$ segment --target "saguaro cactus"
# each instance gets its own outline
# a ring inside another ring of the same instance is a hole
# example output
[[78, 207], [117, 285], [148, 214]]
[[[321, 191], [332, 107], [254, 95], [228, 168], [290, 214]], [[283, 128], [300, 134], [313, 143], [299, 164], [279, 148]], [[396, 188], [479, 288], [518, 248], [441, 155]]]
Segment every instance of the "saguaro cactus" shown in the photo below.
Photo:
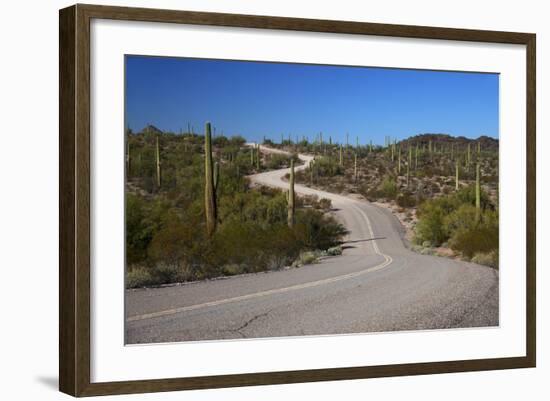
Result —
[[418, 166], [418, 152], [419, 146], [418, 148], [418, 143], [416, 143], [415, 154], [415, 170], [417, 170]]
[[340, 144], [339, 161], [339, 165], [342, 166], [343, 164], [343, 148], [342, 144]]
[[479, 221], [481, 216], [481, 201], [480, 196], [481, 198], [480, 177], [480, 165], [478, 162], [476, 165], [476, 180], [475, 193], [476, 197], [475, 201], [476, 211], [476, 217], [477, 221]]
[[410, 182], [410, 168], [412, 161], [412, 149], [409, 145], [408, 159], [406, 173], [406, 185], [408, 189]]
[[161, 188], [161, 167], [160, 154], [159, 141], [159, 137], [160, 136], [156, 135], [156, 172], [157, 184], [157, 188]]
[[256, 168], [259, 172], [260, 168], [260, 147], [258, 143], [256, 146]]
[[216, 229], [217, 220], [216, 197], [215, 197], [213, 168], [211, 140], [211, 126], [209, 122], [206, 122], [205, 133], [205, 208], [206, 226], [207, 234], [210, 238], [214, 233]]
[[455, 162], [455, 190], [458, 191], [459, 189], [459, 162], [458, 157]]
[[399, 145], [398, 150], [398, 173], [400, 176], [401, 172], [401, 145]]
[[290, 175], [289, 184], [288, 199], [287, 197], [288, 203], [288, 207], [287, 211], [288, 213], [287, 218], [287, 222], [289, 227], [293, 227], [295, 219], [295, 203], [294, 180], [295, 182], [294, 173], [294, 161], [295, 160], [291, 159], [290, 164]]
[[358, 175], [357, 166], [357, 152], [355, 152], [354, 155], [354, 181], [357, 182]]

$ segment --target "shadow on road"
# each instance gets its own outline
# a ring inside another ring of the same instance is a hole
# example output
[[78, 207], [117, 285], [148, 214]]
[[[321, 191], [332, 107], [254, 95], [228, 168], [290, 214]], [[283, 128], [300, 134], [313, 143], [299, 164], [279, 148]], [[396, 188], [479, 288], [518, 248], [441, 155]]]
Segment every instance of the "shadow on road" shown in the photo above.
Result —
[[386, 239], [386, 237], [375, 237], [373, 238], [359, 239], [357, 240], [343, 241], [342, 244], [348, 244], [362, 242], [366, 242], [376, 240]]

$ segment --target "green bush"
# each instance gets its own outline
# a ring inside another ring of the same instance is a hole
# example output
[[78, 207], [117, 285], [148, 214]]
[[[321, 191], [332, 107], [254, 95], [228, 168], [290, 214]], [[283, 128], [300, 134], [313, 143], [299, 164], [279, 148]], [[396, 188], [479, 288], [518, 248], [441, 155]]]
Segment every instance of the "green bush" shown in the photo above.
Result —
[[[486, 212], [481, 217], [481, 221], [469, 224], [465, 224], [455, 229], [452, 233], [449, 242], [451, 248], [460, 252], [467, 257], [471, 258], [478, 253], [490, 253], [494, 251], [498, 252], [499, 242], [498, 215], [496, 212]], [[474, 222], [476, 221], [474, 217]]]
[[389, 175], [385, 176], [378, 190], [381, 197], [387, 198], [390, 199], [395, 199], [396, 196], [398, 191], [397, 185], [395, 179]]
[[430, 202], [424, 202], [419, 210], [419, 218], [415, 232], [415, 243], [422, 244], [427, 242], [434, 246], [438, 246], [448, 239], [448, 233], [445, 228], [444, 221], [446, 214], [445, 210], [439, 204]]
[[487, 253], [477, 253], [472, 257], [471, 262], [491, 267], [496, 268], [498, 268], [499, 260], [499, 253], [496, 249], [492, 251]]
[[466, 188], [454, 194], [423, 202], [418, 209], [418, 215], [419, 219], [415, 231], [415, 243], [420, 244], [428, 242], [433, 246], [439, 246], [446, 241], [453, 250], [460, 252], [467, 258], [471, 258], [478, 254], [490, 254], [498, 251], [499, 237], [498, 212], [489, 200], [487, 195], [482, 191], [481, 200], [482, 208], [479, 214], [475, 206], [475, 192], [472, 192], [472, 188]]
[[404, 192], [397, 195], [396, 200], [397, 205], [401, 207], [412, 207], [416, 205], [416, 199], [408, 192]]
[[293, 266], [298, 267], [305, 265], [307, 265], [317, 263], [318, 259], [321, 255], [322, 254], [318, 251], [306, 251], [300, 253], [297, 259], [293, 262]]
[[335, 247], [329, 248], [327, 251], [327, 255], [332, 256], [336, 256], [341, 255], [343, 251], [341, 246], [337, 246]]
[[338, 245], [343, 236], [349, 232], [331, 216], [326, 216], [319, 212], [314, 210], [304, 210], [297, 214], [294, 230], [299, 246], [310, 250], [321, 249], [325, 250]]
[[136, 268], [131, 270], [127, 272], [126, 277], [126, 288], [137, 288], [149, 286], [156, 284], [156, 282], [149, 271], [149, 270], [143, 267], [139, 267], [141, 268]]
[[[339, 165], [339, 161], [337, 158], [325, 157], [317, 157], [313, 165], [315, 175], [321, 177], [333, 177], [339, 175], [343, 175], [344, 171], [343, 167]], [[309, 167], [308, 169], [308, 175], [309, 173]]]

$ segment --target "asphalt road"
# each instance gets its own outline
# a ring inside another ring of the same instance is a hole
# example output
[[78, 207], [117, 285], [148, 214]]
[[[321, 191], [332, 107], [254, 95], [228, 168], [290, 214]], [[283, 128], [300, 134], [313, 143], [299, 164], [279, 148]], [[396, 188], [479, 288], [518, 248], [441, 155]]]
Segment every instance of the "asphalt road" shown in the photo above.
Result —
[[[142, 343], [291, 336], [347, 333], [499, 326], [498, 298], [499, 276], [496, 270], [475, 264], [438, 257], [417, 254], [407, 249], [402, 240], [402, 227], [396, 218], [388, 211], [366, 202], [297, 185], [295, 189], [298, 194], [312, 194], [331, 199], [335, 214], [350, 231], [343, 255], [324, 259], [320, 263], [299, 268], [263, 273], [259, 273], [161, 288], [126, 290], [126, 343]], [[289, 170], [283, 169], [250, 176], [253, 183], [288, 189], [288, 184], [281, 179]], [[305, 168], [312, 158], [301, 154], [304, 164], [296, 169]]]

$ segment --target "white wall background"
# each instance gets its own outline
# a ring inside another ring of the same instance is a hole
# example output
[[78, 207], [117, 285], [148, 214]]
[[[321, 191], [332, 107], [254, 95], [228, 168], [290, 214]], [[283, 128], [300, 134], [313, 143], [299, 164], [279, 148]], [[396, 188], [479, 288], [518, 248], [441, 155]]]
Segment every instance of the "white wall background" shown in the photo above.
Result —
[[[57, 392], [57, 347], [58, 233], [57, 229], [58, 155], [58, 9], [70, 5], [69, 0], [11, 2], [3, 4], [0, 26], [0, 139], [0, 305], [2, 313], [0, 335], [1, 396], [5, 399], [55, 400], [67, 397]], [[550, 31], [544, 2], [535, 0], [513, 1], [500, 0], [447, 2], [426, 0], [381, 2], [342, 0], [338, 1], [236, 0], [192, 0], [128, 1], [94, 1], [103, 4], [316, 18], [532, 32], [537, 33], [538, 149], [538, 324], [538, 368], [518, 370], [288, 385], [112, 397], [101, 399], [172, 400], [249, 400], [312, 399], [322, 400], [343, 399], [399, 399], [447, 400], [482, 399], [514, 400], [521, 399], [544, 400], [550, 392], [544, 378], [550, 375], [550, 349], [545, 341], [548, 336], [550, 296], [544, 290], [549, 278], [544, 268], [550, 261], [543, 249], [548, 242], [542, 227], [550, 222], [549, 212], [542, 207], [550, 201], [550, 192], [545, 185], [545, 172], [550, 170], [550, 159], [541, 152], [550, 146], [550, 138], [542, 134], [548, 130], [550, 122], [544, 111], [549, 108]]]

